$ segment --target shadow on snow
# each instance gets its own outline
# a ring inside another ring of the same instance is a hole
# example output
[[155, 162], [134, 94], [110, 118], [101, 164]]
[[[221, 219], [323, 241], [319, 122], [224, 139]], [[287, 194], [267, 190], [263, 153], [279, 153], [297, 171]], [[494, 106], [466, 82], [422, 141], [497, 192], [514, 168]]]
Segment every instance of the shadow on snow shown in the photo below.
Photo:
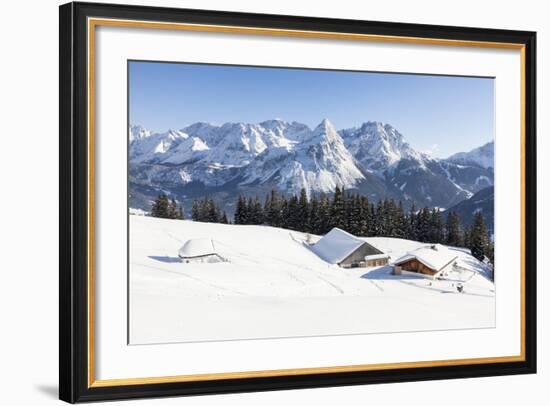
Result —
[[178, 257], [164, 256], [148, 256], [148, 258], [164, 263], [180, 263], [181, 261], [182, 260]]

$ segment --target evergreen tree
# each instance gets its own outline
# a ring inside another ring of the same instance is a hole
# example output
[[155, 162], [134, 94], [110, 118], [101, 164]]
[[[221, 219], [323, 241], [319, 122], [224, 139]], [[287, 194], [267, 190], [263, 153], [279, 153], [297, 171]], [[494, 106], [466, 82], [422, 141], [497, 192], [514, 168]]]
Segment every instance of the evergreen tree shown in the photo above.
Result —
[[370, 216], [370, 206], [368, 198], [361, 195], [359, 205], [360, 203], [360, 208], [359, 231], [359, 235], [364, 236], [370, 236], [369, 230]]
[[413, 240], [417, 240], [418, 238], [418, 230], [417, 211], [416, 207], [413, 202], [409, 213], [408, 224], [408, 233], [406, 237], [408, 239]]
[[263, 206], [262, 211], [263, 223], [267, 225], [272, 225], [271, 210], [271, 201], [270, 194], [266, 194], [265, 197]]
[[361, 222], [363, 217], [363, 207], [359, 195], [355, 194], [349, 197], [349, 202], [347, 211], [349, 212], [348, 227], [349, 232], [355, 235], [362, 235], [362, 231]]
[[487, 239], [488, 243], [486, 252], [485, 254], [493, 266], [493, 276], [494, 274], [494, 243], [489, 235], [487, 235]]
[[290, 228], [291, 221], [290, 219], [288, 199], [284, 196], [281, 196], [280, 201], [281, 207], [280, 212], [281, 214], [279, 223], [281, 228]]
[[275, 227], [282, 227], [282, 201], [280, 196], [275, 190], [271, 190], [270, 205], [268, 213], [268, 217], [269, 221], [268, 224]]
[[329, 199], [325, 193], [321, 193], [319, 199], [318, 218], [317, 223], [318, 221], [317, 228], [317, 233], [322, 235], [327, 233], [330, 229], [331, 222], [330, 215], [330, 203]]
[[287, 228], [294, 230], [299, 230], [301, 219], [299, 218], [298, 207], [298, 198], [295, 194], [289, 198], [287, 208]]
[[224, 210], [220, 220], [220, 223], [224, 224], [228, 224], [228, 220], [227, 215], [225, 211]]
[[386, 223], [384, 219], [385, 217], [385, 210], [384, 203], [381, 199], [377, 204], [373, 211], [374, 215], [373, 216], [373, 236], [387, 236], [385, 227]]
[[342, 190], [337, 186], [336, 186], [331, 205], [330, 210], [330, 222], [331, 228], [336, 227], [343, 229], [347, 228], [346, 227], [346, 221], [344, 201], [344, 196]]
[[296, 229], [304, 232], [310, 232], [308, 227], [309, 223], [309, 203], [306, 189], [302, 187], [300, 194], [297, 205], [297, 215], [296, 222], [297, 220]]
[[195, 200], [193, 200], [193, 204], [191, 207], [191, 217], [193, 220], [194, 221], [200, 221], [200, 215], [199, 202]]
[[462, 239], [460, 225], [460, 220], [458, 214], [452, 211], [447, 215], [446, 226], [446, 244], [452, 246], [461, 246], [463, 242]]
[[259, 225], [264, 223], [262, 206], [260, 200], [258, 196], [255, 196], [255, 198], [251, 200], [249, 204], [250, 218], [249, 224]]
[[472, 247], [471, 246], [471, 227], [469, 227], [465, 226], [463, 229], [462, 238], [462, 242], [463, 242], [462, 246], [468, 248]]
[[430, 210], [426, 207], [421, 209], [416, 219], [416, 225], [417, 225], [415, 234], [416, 234], [418, 241], [425, 242], [431, 242], [430, 239], [431, 235], [430, 234]]
[[247, 208], [246, 199], [244, 196], [240, 195], [238, 199], [236, 208], [234, 216], [234, 223], [237, 224], [246, 224], [247, 218], [247, 212], [246, 214]]
[[429, 236], [428, 241], [434, 243], [443, 243], [444, 239], [443, 223], [440, 211], [436, 208], [433, 208], [430, 213], [429, 222]]
[[167, 196], [162, 192], [155, 200], [152, 205], [151, 214], [153, 217], [166, 218], [170, 218], [170, 204]]
[[319, 201], [315, 195], [313, 195], [310, 200], [307, 227], [308, 232], [315, 234], [321, 234], [321, 226], [322, 220], [320, 216]]
[[473, 256], [479, 260], [482, 261], [488, 251], [489, 245], [488, 234], [487, 229], [482, 215], [479, 211], [474, 215], [474, 219], [470, 234], [470, 249]]
[[399, 201], [398, 205], [395, 212], [394, 229], [394, 236], [398, 238], [405, 238], [408, 234], [408, 222], [406, 218], [403, 206], [402, 201]]
[[176, 219], [178, 216], [178, 206], [174, 198], [172, 198], [169, 203], [168, 208], [168, 218], [172, 219]]

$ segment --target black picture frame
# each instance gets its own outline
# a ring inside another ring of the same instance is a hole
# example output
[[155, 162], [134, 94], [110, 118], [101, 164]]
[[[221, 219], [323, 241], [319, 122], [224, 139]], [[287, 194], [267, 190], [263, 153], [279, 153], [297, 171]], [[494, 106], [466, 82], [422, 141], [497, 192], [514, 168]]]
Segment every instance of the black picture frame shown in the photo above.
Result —
[[[274, 390], [475, 377], [536, 373], [536, 138], [536, 32], [472, 28], [272, 15], [121, 5], [85, 3], [76, 2], [60, 6], [60, 32], [59, 36], [60, 62], [60, 98], [59, 113], [60, 135], [60, 200], [59, 337], [59, 398], [70, 403], [89, 401]], [[525, 59], [524, 102], [525, 162], [524, 209], [525, 245], [524, 266], [526, 270], [524, 284], [524, 359], [519, 361], [443, 366], [436, 366], [380, 370], [246, 378], [221, 379], [204, 381], [156, 383], [94, 387], [89, 385], [88, 320], [89, 287], [87, 278], [88, 254], [88, 221], [87, 212], [90, 199], [87, 186], [87, 128], [88, 124], [87, 91], [87, 20], [90, 17], [266, 28], [408, 37], [418, 38], [519, 44], [524, 47]]]

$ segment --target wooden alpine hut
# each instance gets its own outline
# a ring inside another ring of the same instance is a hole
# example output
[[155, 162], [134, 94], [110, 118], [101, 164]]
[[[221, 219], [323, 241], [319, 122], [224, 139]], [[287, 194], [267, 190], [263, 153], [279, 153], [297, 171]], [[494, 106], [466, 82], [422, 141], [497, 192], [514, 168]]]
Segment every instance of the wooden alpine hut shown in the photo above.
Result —
[[344, 268], [381, 266], [388, 264], [389, 256], [384, 253], [367, 242], [356, 237], [349, 233], [338, 228], [334, 228], [324, 236], [315, 244], [311, 248], [314, 253], [327, 262], [338, 265]]

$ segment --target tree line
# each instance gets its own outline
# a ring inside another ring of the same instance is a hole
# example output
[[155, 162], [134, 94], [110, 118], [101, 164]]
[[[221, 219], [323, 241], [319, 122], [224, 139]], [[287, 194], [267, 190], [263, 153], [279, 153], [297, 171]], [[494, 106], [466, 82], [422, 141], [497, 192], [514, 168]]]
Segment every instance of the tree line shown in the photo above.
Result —
[[391, 199], [383, 199], [375, 203], [370, 201], [368, 197], [355, 193], [350, 193], [336, 186], [332, 196], [322, 193], [308, 198], [306, 190], [302, 188], [298, 195], [285, 196], [273, 190], [266, 195], [262, 203], [258, 196], [252, 197], [238, 196], [234, 218], [234, 224], [266, 225], [319, 235], [327, 234], [334, 226], [357, 236], [369, 237], [373, 236], [401, 238], [430, 243], [440, 243], [452, 246], [469, 248], [474, 256], [482, 261], [485, 255], [493, 262], [494, 248], [481, 212], [475, 214], [473, 223], [470, 227], [463, 225], [457, 212], [449, 212], [445, 219], [440, 210], [426, 207], [418, 209], [414, 205], [408, 210], [404, 209], [402, 201]]
[[228, 218], [226, 212], [221, 210], [220, 208], [212, 198], [205, 198], [201, 200], [194, 200], [192, 204], [191, 215], [192, 220], [195, 221], [216, 223], [229, 224]]
[[[368, 237], [372, 236], [401, 238], [429, 243], [440, 243], [453, 246], [470, 248], [473, 256], [483, 261], [486, 255], [492, 263], [494, 259], [494, 247], [481, 213], [476, 213], [471, 226], [463, 225], [457, 212], [449, 212], [445, 219], [439, 209], [426, 207], [417, 209], [414, 204], [406, 211], [401, 200], [383, 199], [375, 203], [370, 201], [366, 196], [355, 193], [350, 193], [336, 186], [334, 192], [330, 197], [324, 193], [308, 197], [306, 190], [302, 188], [299, 194], [285, 195], [273, 190], [264, 196], [263, 203], [258, 196], [248, 197], [240, 195], [237, 200], [233, 224], [265, 225], [320, 235], [327, 234], [334, 226], [357, 236]], [[191, 219], [197, 221], [227, 224], [231, 223], [226, 214], [212, 198], [204, 198], [192, 202]], [[174, 199], [170, 200], [162, 193], [153, 203], [151, 215], [157, 217], [184, 219], [183, 207], [177, 205]]]
[[151, 216], [155, 217], [171, 219], [184, 219], [184, 210], [182, 206], [177, 204], [174, 198], [168, 199], [167, 194], [162, 193], [153, 201], [151, 211]]

